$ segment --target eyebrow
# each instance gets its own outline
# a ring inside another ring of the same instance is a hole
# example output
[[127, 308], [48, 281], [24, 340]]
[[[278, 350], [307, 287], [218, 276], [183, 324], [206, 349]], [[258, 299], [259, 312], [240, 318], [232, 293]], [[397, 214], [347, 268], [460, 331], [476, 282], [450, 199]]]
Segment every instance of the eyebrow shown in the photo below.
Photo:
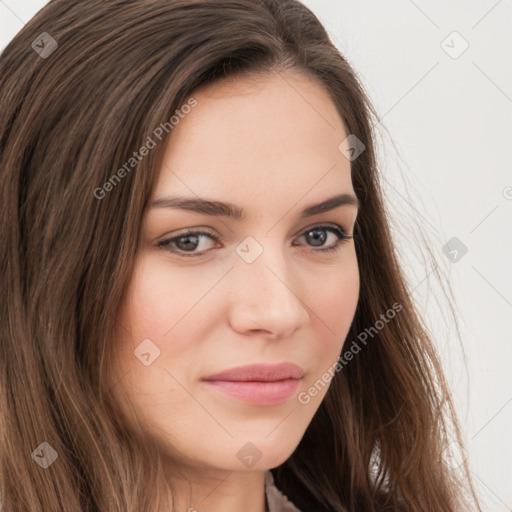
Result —
[[[176, 208], [204, 215], [221, 216], [227, 217], [236, 220], [245, 220], [246, 217], [243, 208], [238, 207], [234, 204], [213, 200], [202, 199], [190, 197], [165, 197], [154, 200], [150, 205], [150, 208]], [[317, 204], [310, 205], [303, 210], [300, 215], [301, 219], [329, 211], [344, 205], [351, 205], [360, 208], [360, 203], [355, 195], [345, 193], [330, 198]]]

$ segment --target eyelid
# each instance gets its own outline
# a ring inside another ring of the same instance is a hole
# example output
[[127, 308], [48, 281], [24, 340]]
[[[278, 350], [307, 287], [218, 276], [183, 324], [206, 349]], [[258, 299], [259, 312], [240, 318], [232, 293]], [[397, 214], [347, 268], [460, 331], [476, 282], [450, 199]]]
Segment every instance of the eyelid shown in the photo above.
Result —
[[[174, 239], [182, 236], [206, 233], [215, 239], [220, 239], [220, 236], [216, 234], [212, 228], [199, 226], [201, 227], [188, 228], [184, 228], [172, 233], [171, 235], [163, 235], [161, 242], [169, 241], [170, 239]], [[328, 227], [339, 228], [345, 235], [350, 237], [354, 234], [348, 232], [341, 224], [329, 222], [322, 222], [320, 221], [305, 227], [298, 231], [294, 236], [295, 237], [302, 235], [306, 232], [316, 228]]]
[[347, 231], [342, 225], [338, 223], [326, 222], [321, 222], [321, 221], [312, 224], [303, 228], [299, 231], [298, 235], [301, 235], [308, 231], [312, 230], [316, 228], [323, 228], [332, 227], [338, 229], [340, 229], [344, 234], [348, 236], [352, 236], [353, 235]]

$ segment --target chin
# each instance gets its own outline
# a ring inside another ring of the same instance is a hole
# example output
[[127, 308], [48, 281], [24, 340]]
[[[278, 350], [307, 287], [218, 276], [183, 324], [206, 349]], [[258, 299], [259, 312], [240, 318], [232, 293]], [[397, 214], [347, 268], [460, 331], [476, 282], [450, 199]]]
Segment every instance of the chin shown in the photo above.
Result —
[[258, 437], [253, 437], [252, 440], [242, 441], [235, 441], [234, 454], [234, 462], [229, 469], [234, 471], [255, 470], [265, 470], [277, 467], [284, 463], [293, 453], [300, 441], [301, 437], [299, 436], [295, 439], [291, 439], [290, 435], [286, 436], [277, 436], [273, 437], [275, 433], [267, 433]]

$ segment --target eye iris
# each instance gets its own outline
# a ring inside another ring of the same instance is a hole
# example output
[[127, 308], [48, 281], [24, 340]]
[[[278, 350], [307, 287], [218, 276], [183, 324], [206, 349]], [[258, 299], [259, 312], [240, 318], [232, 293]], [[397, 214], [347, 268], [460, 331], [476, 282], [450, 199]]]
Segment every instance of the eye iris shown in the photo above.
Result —
[[[192, 250], [196, 249], [198, 242], [199, 237], [196, 235], [190, 234], [179, 237], [176, 241], [176, 245], [179, 249], [187, 251], [188, 250]], [[182, 240], [186, 240], [185, 244], [180, 243]], [[190, 240], [193, 239], [192, 243]]]
[[[317, 229], [319, 228], [308, 231], [306, 236], [312, 241], [315, 242], [311, 245], [316, 246], [320, 246], [324, 244], [327, 236], [325, 230], [319, 229]], [[310, 233], [316, 233], [316, 234], [320, 233], [320, 235], [315, 235], [312, 237], [309, 236]]]

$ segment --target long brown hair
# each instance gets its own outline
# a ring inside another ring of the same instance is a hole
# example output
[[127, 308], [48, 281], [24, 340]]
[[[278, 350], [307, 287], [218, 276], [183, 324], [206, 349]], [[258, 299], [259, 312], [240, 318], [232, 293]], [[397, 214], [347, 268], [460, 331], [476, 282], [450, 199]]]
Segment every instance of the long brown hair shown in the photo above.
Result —
[[[2, 282], [0, 312], [0, 461], [1, 505], [8, 511], [82, 511], [155, 512], [164, 498], [149, 492], [164, 473], [159, 451], [143, 434], [124, 429], [106, 386], [118, 308], [124, 296], [139, 248], [143, 214], [155, 184], [170, 129], [164, 124], [188, 101], [198, 86], [244, 73], [275, 73], [294, 68], [312, 77], [327, 90], [347, 128], [366, 148], [352, 163], [352, 181], [361, 206], [354, 233], [361, 280], [360, 298], [345, 346], [374, 325], [396, 303], [401, 311], [381, 328], [350, 363], [337, 372], [325, 398], [292, 456], [273, 472], [277, 485], [301, 510], [372, 511], [392, 510], [454, 512], [475, 496], [465, 461], [461, 476], [453, 472], [443, 453], [452, 439], [463, 445], [449, 393], [429, 334], [415, 308], [396, 256], [379, 180], [371, 120], [378, 117], [353, 70], [331, 41], [315, 15], [297, 0], [51, 0], [16, 36], [0, 55], [0, 219], [0, 274]], [[133, 157], [160, 125], [168, 128], [145, 158]]]

